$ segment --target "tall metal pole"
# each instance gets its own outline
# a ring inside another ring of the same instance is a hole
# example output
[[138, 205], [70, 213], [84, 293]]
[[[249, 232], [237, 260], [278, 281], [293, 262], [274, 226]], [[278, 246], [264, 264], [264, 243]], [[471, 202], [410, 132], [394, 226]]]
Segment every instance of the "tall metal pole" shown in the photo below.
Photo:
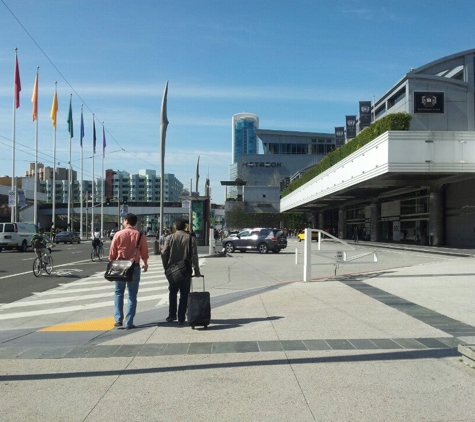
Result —
[[19, 97], [19, 93], [21, 90], [21, 85], [20, 81], [18, 63], [17, 52], [18, 48], [15, 48], [15, 56], [14, 79], [13, 106], [13, 118], [12, 141], [12, 180], [11, 189], [13, 193], [14, 199], [14, 204], [11, 208], [11, 222], [16, 222], [17, 204], [17, 194], [15, 172], [15, 156], [16, 144], [15, 140], [16, 130], [16, 108], [20, 106]]
[[167, 103], [168, 81], [167, 81], [164, 92], [162, 100], [161, 110], [160, 129], [160, 139], [161, 161], [161, 168], [160, 191], [160, 233], [162, 233], [164, 226], [163, 227], [164, 217], [163, 213], [164, 211], [164, 173], [165, 151], [166, 135], [167, 127], [169, 122], [167, 119]]
[[36, 124], [35, 127], [35, 167], [34, 190], [34, 224], [37, 225], [38, 223], [38, 205], [37, 200], [38, 178], [38, 118], [37, 114], [38, 96], [38, 90], [39, 66], [37, 66], [37, 72], [33, 94], [32, 100], [33, 104], [33, 121], [34, 119]]
[[70, 115], [68, 119], [69, 127], [69, 158], [68, 181], [68, 203], [67, 224], [68, 230], [72, 231], [73, 229], [71, 223], [71, 192], [73, 184], [72, 183], [72, 138], [73, 134], [72, 107], [72, 94], [70, 94]]
[[53, 176], [52, 185], [53, 183], [52, 192], [52, 225], [56, 230], [55, 221], [55, 216], [56, 210], [55, 212], [56, 194], [56, 122], [58, 105], [57, 98], [57, 83], [55, 80], [55, 90], [52, 107], [51, 114], [54, 130], [53, 143]]
[[94, 159], [96, 151], [96, 139], [95, 122], [95, 118], [93, 113], [93, 145], [92, 166], [92, 195], [91, 216], [91, 239], [92, 237], [92, 233], [94, 229], [93, 227], [94, 225], [94, 215], [95, 193], [95, 182], [94, 163]]

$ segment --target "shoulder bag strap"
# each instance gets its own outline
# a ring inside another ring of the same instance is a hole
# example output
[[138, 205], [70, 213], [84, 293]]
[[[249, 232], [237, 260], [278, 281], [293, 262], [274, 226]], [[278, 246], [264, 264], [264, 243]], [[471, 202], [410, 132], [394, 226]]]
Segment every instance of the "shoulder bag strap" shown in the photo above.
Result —
[[142, 235], [142, 232], [140, 232], [139, 239], [138, 239], [134, 253], [133, 260], [137, 263], [135, 259], [137, 252], [139, 248], [140, 243]]

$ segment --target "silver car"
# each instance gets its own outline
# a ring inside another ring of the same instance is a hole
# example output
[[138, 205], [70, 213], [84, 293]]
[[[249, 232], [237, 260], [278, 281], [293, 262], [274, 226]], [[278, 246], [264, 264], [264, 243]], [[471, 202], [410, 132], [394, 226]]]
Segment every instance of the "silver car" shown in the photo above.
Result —
[[255, 250], [262, 254], [265, 254], [271, 251], [276, 254], [287, 247], [287, 238], [280, 229], [266, 228], [255, 228], [253, 229], [247, 229], [234, 236], [230, 236], [221, 241], [226, 252], [231, 253], [237, 250], [244, 252], [251, 250]]

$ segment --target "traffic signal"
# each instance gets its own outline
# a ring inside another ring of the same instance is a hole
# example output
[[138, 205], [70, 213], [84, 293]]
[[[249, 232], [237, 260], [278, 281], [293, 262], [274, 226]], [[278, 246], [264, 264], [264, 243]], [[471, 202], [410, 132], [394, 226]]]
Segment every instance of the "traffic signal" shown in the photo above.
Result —
[[110, 206], [110, 197], [106, 197], [105, 205], [108, 206]]
[[128, 197], [127, 196], [123, 196], [123, 205], [127, 205], [128, 201]]

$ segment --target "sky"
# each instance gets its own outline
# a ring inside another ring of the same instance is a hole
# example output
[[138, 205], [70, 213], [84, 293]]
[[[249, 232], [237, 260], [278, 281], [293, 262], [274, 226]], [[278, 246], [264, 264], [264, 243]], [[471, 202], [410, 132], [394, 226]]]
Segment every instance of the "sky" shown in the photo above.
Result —
[[199, 156], [199, 191], [203, 195], [206, 178], [210, 180], [213, 203], [224, 204], [226, 191], [219, 182], [228, 180], [231, 161], [232, 115], [243, 112], [258, 114], [262, 129], [333, 133], [336, 126], [345, 126], [345, 115], [357, 115], [359, 101], [376, 100], [411, 69], [458, 52], [475, 48], [475, 8], [472, 0], [390, 0], [179, 0], [0, 0], [0, 176], [12, 174], [13, 103], [15, 48], [17, 48], [21, 82], [20, 106], [15, 113], [15, 176], [22, 176], [35, 159], [36, 124], [32, 120], [32, 95], [35, 77], [39, 65], [38, 112], [38, 161], [52, 168], [54, 134], [50, 114], [56, 81], [59, 105], [56, 136], [56, 160], [58, 166], [68, 167], [70, 146], [67, 120], [71, 93], [75, 137], [71, 141], [72, 167], [81, 175], [80, 119], [82, 104], [85, 127], [82, 168], [84, 180], [92, 180], [92, 121], [94, 113], [98, 141], [94, 163], [94, 178], [101, 177], [102, 155], [102, 123], [106, 134], [104, 168], [136, 174], [142, 169], [154, 169], [160, 176], [160, 109], [165, 86], [168, 80], [168, 121], [164, 172], [174, 174], [188, 189], [191, 179], [194, 191], [196, 165]]

